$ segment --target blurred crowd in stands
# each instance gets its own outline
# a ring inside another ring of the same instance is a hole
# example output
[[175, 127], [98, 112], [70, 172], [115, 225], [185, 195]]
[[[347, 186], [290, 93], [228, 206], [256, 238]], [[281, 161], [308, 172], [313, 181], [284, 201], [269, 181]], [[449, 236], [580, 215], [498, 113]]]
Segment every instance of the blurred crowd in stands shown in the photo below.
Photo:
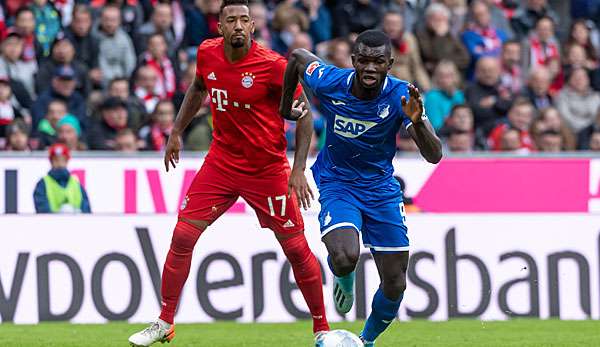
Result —
[[[483, 150], [519, 153], [600, 150], [600, 0], [282, 0], [250, 1], [251, 12], [256, 24], [255, 40], [285, 56], [296, 48], [307, 48], [327, 62], [343, 68], [351, 67], [352, 40], [363, 30], [379, 27], [392, 38], [394, 62], [390, 74], [416, 84], [425, 95], [425, 105], [429, 119], [451, 153]], [[217, 26], [220, 0], [0, 0], [0, 149], [11, 151], [43, 150], [55, 143], [63, 143], [71, 150], [160, 151], [164, 148], [184, 94], [195, 74], [195, 49], [205, 39], [218, 36]], [[211, 141], [211, 115], [207, 99], [185, 134], [184, 142], [186, 150], [207, 150]], [[325, 124], [316, 101], [312, 104], [315, 121], [314, 154], [324, 144]], [[398, 134], [398, 151], [416, 151], [416, 146], [404, 131]], [[293, 150], [294, 123], [286, 123], [289, 150]]]

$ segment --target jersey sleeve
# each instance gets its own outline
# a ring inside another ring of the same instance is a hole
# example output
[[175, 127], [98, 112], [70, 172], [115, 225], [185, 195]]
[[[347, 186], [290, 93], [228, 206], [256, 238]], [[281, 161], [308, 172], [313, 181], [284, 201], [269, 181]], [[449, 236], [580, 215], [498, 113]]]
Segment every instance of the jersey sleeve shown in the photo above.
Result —
[[[285, 72], [287, 65], [287, 60], [283, 56], [274, 61], [272, 69], [272, 77], [270, 80], [272, 89], [276, 92], [275, 98], [281, 98], [281, 94], [283, 87], [283, 81]], [[298, 99], [302, 93], [303, 89], [300, 83], [298, 83], [294, 95], [294, 99]]]
[[332, 86], [337, 80], [336, 78], [340, 70], [340, 69], [332, 65], [325, 64], [321, 61], [314, 61], [308, 65], [304, 73], [304, 81], [307, 87], [311, 89], [315, 94], [320, 94], [325, 91], [328, 87]]
[[203, 66], [202, 59], [203, 58], [205, 54], [204, 49], [202, 44], [200, 45], [199, 45], [197, 49], [196, 60], [196, 78], [202, 79], [202, 71], [201, 67]]

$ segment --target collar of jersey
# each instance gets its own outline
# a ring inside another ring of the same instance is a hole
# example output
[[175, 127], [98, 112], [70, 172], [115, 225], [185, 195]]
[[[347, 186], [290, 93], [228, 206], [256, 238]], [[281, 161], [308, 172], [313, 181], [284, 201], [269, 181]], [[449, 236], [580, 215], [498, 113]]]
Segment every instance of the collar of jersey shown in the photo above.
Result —
[[[351, 89], [353, 79], [355, 74], [355, 70], [351, 70], [353, 71], [348, 75], [347, 80], [347, 94], [351, 97], [355, 99], [361, 101], [365, 101], [358, 98], [352, 94]], [[383, 87], [380, 93], [380, 94], [375, 100], [379, 99], [379, 98], [385, 91], [388, 85], [389, 79], [389, 78], [386, 74], [386, 76]]]
[[223, 46], [221, 50], [220, 50], [225, 63], [231, 65], [237, 65], [244, 62], [252, 53], [256, 50], [257, 44], [255, 40], [252, 40], [251, 46], [246, 55], [241, 59], [235, 62], [230, 62], [225, 54], [225, 49], [224, 47], [225, 45], [223, 41]]

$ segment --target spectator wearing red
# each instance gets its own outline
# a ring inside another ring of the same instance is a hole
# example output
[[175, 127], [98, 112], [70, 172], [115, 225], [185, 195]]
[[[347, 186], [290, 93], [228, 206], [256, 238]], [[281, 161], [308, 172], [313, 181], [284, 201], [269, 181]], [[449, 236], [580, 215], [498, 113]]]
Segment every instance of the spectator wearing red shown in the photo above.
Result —
[[493, 26], [491, 22], [491, 17], [488, 5], [483, 0], [477, 0], [471, 3], [470, 11], [471, 19], [467, 24], [466, 29], [461, 35], [462, 41], [469, 52], [471, 61], [470, 69], [467, 75], [469, 79], [472, 77], [474, 67], [478, 59], [484, 56], [500, 57], [502, 46], [507, 39], [506, 33]]
[[170, 135], [173, 127], [175, 116], [175, 109], [173, 103], [167, 100], [162, 100], [157, 104], [152, 116], [152, 123], [149, 125], [140, 129], [139, 138], [145, 140], [145, 149], [153, 151], [163, 151]]
[[529, 132], [534, 116], [535, 109], [529, 101], [523, 98], [518, 98], [513, 104], [509, 111], [506, 119], [501, 121], [492, 131], [488, 139], [490, 149], [496, 151], [503, 150], [503, 135], [509, 130], [517, 130], [519, 137], [519, 148], [530, 150], [534, 150], [535, 146]]
[[414, 83], [421, 89], [427, 92], [431, 87], [431, 81], [423, 65], [420, 54], [419, 46], [415, 37], [410, 31], [405, 30], [403, 17], [399, 13], [393, 12], [386, 12], [383, 18], [383, 31], [389, 36], [392, 43], [392, 54], [394, 61], [390, 73], [400, 79], [410, 81]]
[[51, 168], [47, 175], [40, 180], [36, 185], [33, 196], [36, 213], [91, 213], [90, 203], [86, 192], [76, 176], [70, 174], [67, 168], [68, 163], [70, 159], [70, 150], [66, 145], [59, 143], [51, 146], [48, 151]]
[[10, 83], [8, 78], [0, 75], [0, 137], [4, 137], [7, 127], [10, 124], [16, 119], [23, 119], [23, 115], [21, 113], [18, 108], [14, 107], [14, 106], [11, 100], [12, 96], [12, 92], [10, 87]]
[[522, 69], [521, 54], [521, 44], [517, 41], [511, 41], [509, 40], [504, 43], [502, 47], [501, 58], [501, 88], [509, 91], [513, 96], [521, 94], [524, 83], [524, 78]]
[[522, 51], [523, 55], [522, 61], [523, 61], [524, 70], [528, 71], [537, 67], [542, 66], [549, 68], [553, 75], [553, 81], [559, 77], [560, 70], [561, 50], [559, 42], [555, 36], [555, 22], [549, 17], [542, 17], [535, 23], [535, 28], [524, 42]]
[[160, 99], [172, 99], [177, 89], [177, 72], [176, 65], [168, 56], [168, 49], [166, 40], [162, 34], [152, 34], [148, 40], [148, 50], [144, 52], [141, 58], [140, 66], [144, 66], [148, 67], [154, 71], [157, 77], [155, 86], [154, 87], [154, 92]]
[[137, 70], [136, 75], [134, 89], [134, 94], [142, 104], [147, 114], [151, 114], [159, 100], [161, 99], [155, 89], [158, 79], [156, 71], [148, 66], [142, 66]]
[[22, 56], [22, 60], [26, 62], [32, 61], [36, 61], [39, 48], [38, 49], [38, 44], [35, 36], [36, 22], [35, 16], [32, 10], [28, 7], [21, 7], [16, 11], [14, 26], [15, 31], [20, 34], [24, 41], [24, 46]]

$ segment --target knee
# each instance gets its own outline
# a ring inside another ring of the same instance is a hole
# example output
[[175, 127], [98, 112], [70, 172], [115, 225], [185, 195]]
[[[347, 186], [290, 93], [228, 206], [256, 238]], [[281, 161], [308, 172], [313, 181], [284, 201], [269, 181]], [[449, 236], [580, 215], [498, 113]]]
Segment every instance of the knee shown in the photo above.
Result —
[[178, 221], [175, 228], [171, 241], [171, 247], [173, 250], [182, 252], [187, 251], [192, 251], [199, 237], [203, 230], [196, 226], [184, 221]]
[[354, 270], [359, 259], [359, 252], [352, 251], [346, 250], [338, 250], [331, 253], [331, 260], [333, 264], [333, 268], [338, 276], [344, 276], [350, 273]]
[[399, 299], [406, 289], [406, 279], [404, 273], [384, 278], [382, 285], [385, 296], [390, 299], [395, 300]]

